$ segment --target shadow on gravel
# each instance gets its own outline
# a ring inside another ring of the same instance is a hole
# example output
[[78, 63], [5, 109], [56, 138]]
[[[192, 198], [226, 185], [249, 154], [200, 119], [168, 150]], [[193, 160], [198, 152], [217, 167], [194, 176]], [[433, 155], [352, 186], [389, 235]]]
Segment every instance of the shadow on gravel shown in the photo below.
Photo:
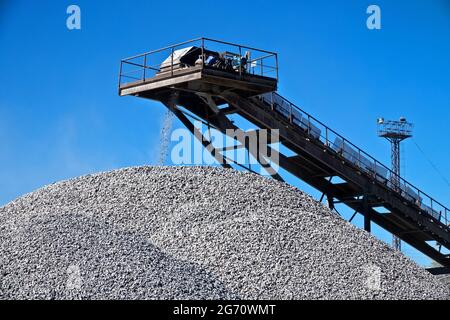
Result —
[[19, 228], [2, 229], [0, 233], [0, 299], [238, 299], [237, 295], [227, 290], [221, 281], [204, 269], [193, 263], [178, 260], [164, 253], [140, 235], [114, 229], [110, 225], [96, 221], [92, 217], [76, 214], [47, 214], [42, 217], [33, 217], [24, 225]]

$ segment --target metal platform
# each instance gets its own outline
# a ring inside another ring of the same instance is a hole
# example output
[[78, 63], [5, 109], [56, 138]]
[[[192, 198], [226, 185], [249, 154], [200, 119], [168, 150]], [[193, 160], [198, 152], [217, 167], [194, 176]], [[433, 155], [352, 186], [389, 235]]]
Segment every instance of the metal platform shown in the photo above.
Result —
[[[121, 60], [119, 80], [119, 95], [136, 95], [145, 94], [147, 98], [159, 100], [161, 95], [169, 89], [175, 89], [192, 92], [207, 92], [214, 95], [219, 95], [225, 91], [232, 92], [244, 97], [252, 96], [271, 91], [276, 91], [278, 79], [278, 61], [276, 53], [204, 38], [192, 40], [168, 47]], [[216, 66], [207, 59], [220, 58], [220, 55], [227, 56], [232, 62], [227, 66]], [[235, 50], [236, 53], [212, 51], [211, 47], [222, 47], [222, 49]], [[244, 51], [248, 53], [249, 57], [244, 63], [237, 59], [231, 59], [237, 57], [241, 58]], [[185, 48], [191, 48], [186, 54]], [[237, 64], [231, 65], [235, 60]]]
[[[278, 152], [279, 166], [323, 193], [332, 209], [338, 202], [344, 204], [364, 216], [366, 230], [370, 232], [371, 221], [375, 223], [446, 267], [450, 267], [450, 257], [442, 249], [450, 249], [449, 222], [449, 209], [400, 177], [400, 187], [391, 185], [390, 178], [395, 173], [333, 130], [276, 93], [278, 74], [278, 59], [275, 53], [205, 38], [201, 38], [122, 60], [119, 81], [119, 94], [123, 96], [130, 95], [159, 101], [169, 108], [223, 166], [229, 167], [233, 164], [242, 165], [227, 158], [224, 152], [225, 148], [218, 148], [198, 131], [191, 120], [193, 116], [226, 135], [228, 129], [238, 129], [228, 116], [232, 114], [240, 115], [261, 129], [278, 129], [280, 142], [296, 154], [288, 156]], [[237, 61], [233, 68], [222, 68], [220, 64], [208, 65], [211, 56], [232, 57]], [[245, 137], [232, 137], [256, 159], [263, 159], [264, 155], [248, 147]], [[284, 178], [272, 167], [261, 161], [268, 173], [281, 182]], [[179, 59], [185, 48], [194, 55], [199, 54], [194, 63], [192, 58], [185, 60]], [[130, 73], [124, 72], [124, 66], [137, 66], [138, 77], [130, 78]], [[227, 46], [226, 52], [215, 49], [214, 45]], [[149, 59], [159, 62], [151, 67], [148, 63]], [[158, 60], [153, 54], [165, 52]], [[430, 241], [437, 242], [437, 246], [429, 245]]]

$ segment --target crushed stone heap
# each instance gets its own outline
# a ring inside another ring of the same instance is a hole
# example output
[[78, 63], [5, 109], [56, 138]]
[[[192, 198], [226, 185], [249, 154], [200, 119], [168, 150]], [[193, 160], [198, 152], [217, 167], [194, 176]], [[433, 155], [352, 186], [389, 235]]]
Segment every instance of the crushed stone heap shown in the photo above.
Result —
[[450, 289], [406, 257], [364, 231], [356, 228], [304, 193], [289, 185], [249, 173], [213, 167], [135, 167], [95, 174], [53, 184], [26, 195], [0, 208], [0, 299], [448, 299]]

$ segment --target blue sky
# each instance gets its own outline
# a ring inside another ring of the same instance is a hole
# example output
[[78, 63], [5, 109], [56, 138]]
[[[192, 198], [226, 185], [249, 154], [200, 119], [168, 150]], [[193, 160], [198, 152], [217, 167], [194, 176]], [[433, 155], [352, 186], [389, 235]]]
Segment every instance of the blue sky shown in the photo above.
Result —
[[[135, 165], [153, 164], [158, 160], [159, 133], [165, 108], [158, 103], [129, 97], [120, 98], [117, 94], [117, 77], [120, 58], [201, 36], [221, 39], [278, 52], [280, 61], [280, 93], [339, 132], [386, 164], [390, 161], [388, 144], [376, 136], [376, 117], [396, 119], [402, 115], [415, 124], [415, 140], [449, 180], [450, 137], [450, 0], [387, 1], [250, 1], [229, 3], [197, 1], [187, 8], [184, 1], [40, 1], [0, 1], [0, 84], [0, 205], [51, 182], [88, 173]], [[410, 140], [405, 143], [403, 172], [406, 178], [449, 206], [450, 188], [435, 172]], [[366, 29], [366, 8], [371, 4], [379, 4], [382, 14], [382, 29], [373, 31]], [[81, 7], [82, 30], [69, 31], [66, 27], [66, 9], [71, 3]], [[406, 253], [420, 263], [427, 264], [428, 260], [407, 246]], [[390, 243], [390, 236], [375, 228], [376, 235]], [[307, 186], [298, 186], [314, 194]]]

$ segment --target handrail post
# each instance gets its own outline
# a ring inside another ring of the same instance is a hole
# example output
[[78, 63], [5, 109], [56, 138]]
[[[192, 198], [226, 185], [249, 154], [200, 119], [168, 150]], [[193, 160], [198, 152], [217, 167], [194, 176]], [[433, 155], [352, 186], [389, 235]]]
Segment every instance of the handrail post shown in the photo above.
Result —
[[289, 103], [289, 114], [290, 112], [289, 116], [289, 120], [292, 125], [293, 122], [293, 116], [292, 107], [292, 103]]
[[205, 39], [203, 36], [201, 39], [201, 47], [202, 63], [202, 69], [204, 68], [205, 62], [205, 56], [204, 51], [205, 43]]
[[173, 78], [173, 69], [174, 53], [174, 47], [172, 47], [171, 50], [171, 75]]
[[276, 64], [276, 72], [277, 82], [279, 78], [279, 74], [278, 71], [279, 73], [278, 69], [279, 71], [278, 66], [278, 54], [275, 54]]
[[145, 82], [146, 74], [147, 59], [147, 55], [145, 53], [144, 57], [144, 61], [143, 72], [143, 82]]
[[308, 115], [308, 135], [311, 136], [311, 118], [309, 114]]
[[361, 168], [361, 149], [358, 148], [358, 166], [360, 170]]
[[372, 159], [374, 160], [373, 164], [374, 163], [373, 173], [375, 181], [377, 178], [377, 161], [376, 159]]
[[121, 79], [122, 75], [123, 61], [123, 59], [120, 64], [120, 67], [118, 80], [119, 94], [120, 94]]
[[274, 94], [272, 91], [271, 96], [271, 108], [273, 112], [274, 110], [274, 96], [273, 98]]
[[238, 46], [239, 48], [239, 74], [241, 80], [242, 78], [242, 49], [240, 45]]

